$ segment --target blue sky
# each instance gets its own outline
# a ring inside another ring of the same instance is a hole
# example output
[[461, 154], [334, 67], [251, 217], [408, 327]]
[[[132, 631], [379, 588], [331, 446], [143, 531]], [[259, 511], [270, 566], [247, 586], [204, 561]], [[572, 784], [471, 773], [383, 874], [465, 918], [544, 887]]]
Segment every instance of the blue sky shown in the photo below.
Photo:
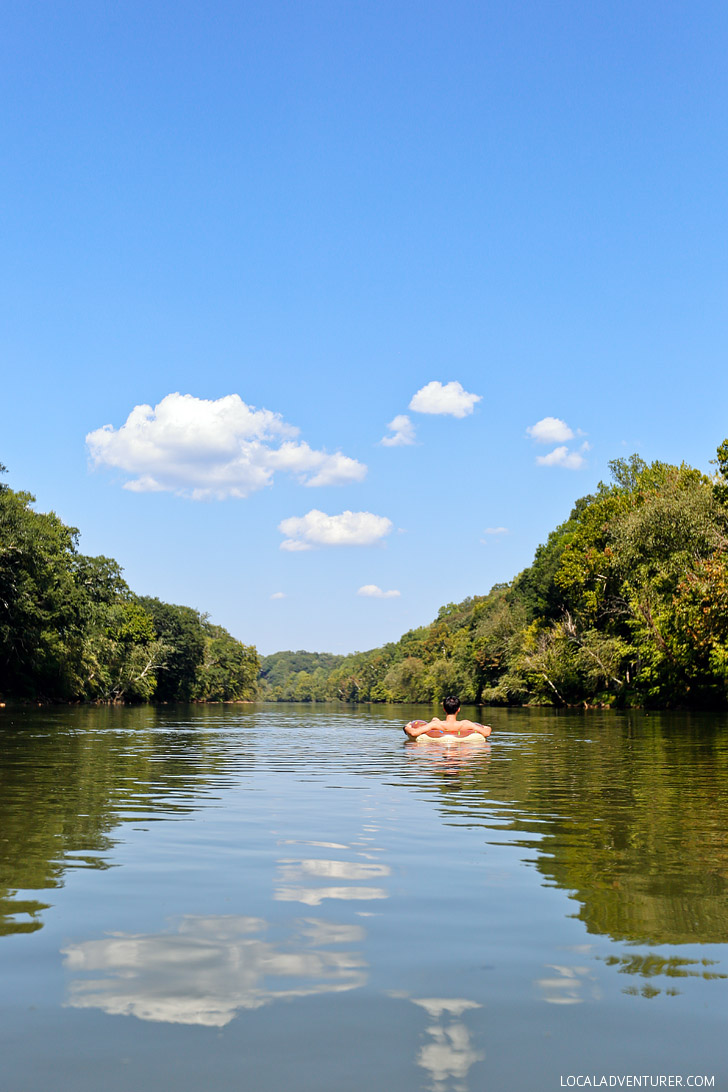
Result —
[[537, 544], [607, 472], [607, 460], [637, 451], [646, 459], [684, 460], [705, 470], [728, 429], [726, 366], [728, 251], [728, 7], [713, 2], [327, 2], [48, 2], [5, 5], [0, 42], [3, 224], [0, 457], [10, 482], [81, 530], [83, 552], [116, 557], [135, 591], [195, 606], [265, 653], [284, 648], [341, 651], [370, 648], [432, 619], [439, 606], [509, 579], [530, 562]]

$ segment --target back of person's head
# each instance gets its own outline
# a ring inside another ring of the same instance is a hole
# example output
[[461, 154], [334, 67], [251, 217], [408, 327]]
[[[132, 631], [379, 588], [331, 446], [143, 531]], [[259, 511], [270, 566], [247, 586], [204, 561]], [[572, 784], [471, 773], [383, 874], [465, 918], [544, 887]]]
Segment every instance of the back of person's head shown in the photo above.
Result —
[[443, 702], [443, 708], [446, 714], [454, 714], [458, 712], [460, 708], [460, 702], [458, 697], [451, 695], [445, 698]]

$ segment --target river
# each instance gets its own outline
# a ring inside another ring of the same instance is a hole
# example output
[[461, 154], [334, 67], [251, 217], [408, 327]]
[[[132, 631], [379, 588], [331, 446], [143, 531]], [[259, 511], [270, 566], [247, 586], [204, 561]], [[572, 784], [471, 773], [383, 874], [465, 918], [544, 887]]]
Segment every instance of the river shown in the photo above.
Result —
[[0, 710], [0, 1086], [4, 1092], [341, 1092], [432, 1090], [436, 1092], [548, 1092], [564, 1087], [619, 1087], [627, 1077], [674, 1079], [671, 1086], [728, 1088], [728, 720], [726, 716], [490, 709], [491, 742], [475, 746], [405, 743], [401, 723], [431, 710], [413, 706], [245, 705]]

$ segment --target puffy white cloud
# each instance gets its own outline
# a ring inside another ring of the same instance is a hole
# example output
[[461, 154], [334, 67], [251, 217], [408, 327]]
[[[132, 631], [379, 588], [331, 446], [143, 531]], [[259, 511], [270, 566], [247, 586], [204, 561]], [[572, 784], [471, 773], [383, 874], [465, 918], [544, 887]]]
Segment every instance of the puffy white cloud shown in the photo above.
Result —
[[299, 430], [284, 421], [278, 413], [249, 406], [235, 393], [211, 401], [173, 392], [162, 399], [156, 407], [137, 405], [119, 429], [106, 425], [87, 434], [86, 440], [94, 464], [117, 468], [133, 476], [124, 487], [136, 492], [169, 491], [197, 499], [234, 497], [242, 498], [270, 484], [276, 471], [294, 472], [305, 486], [340, 485], [363, 479], [367, 466], [340, 453], [330, 454], [312, 449], [307, 443], [296, 440]]
[[536, 457], [536, 464], [544, 466], [557, 466], [568, 469], [577, 470], [586, 465], [583, 453], [588, 452], [591, 446], [585, 439], [581, 445], [579, 451], [570, 450], [566, 442], [573, 439], [577, 436], [581, 437], [586, 434], [580, 429], [573, 430], [565, 421], [554, 417], [546, 417], [527, 428], [527, 434], [538, 443], [547, 444], [558, 444], [554, 449], [547, 454]]
[[393, 525], [389, 519], [367, 512], [353, 512], [348, 510], [338, 515], [329, 515], [314, 508], [302, 517], [291, 517], [283, 520], [278, 528], [286, 537], [280, 548], [289, 551], [302, 551], [321, 546], [355, 546], [372, 545], [391, 532]]
[[471, 414], [476, 402], [480, 401], [482, 396], [466, 392], [460, 383], [456, 381], [450, 382], [444, 385], [438, 381], [432, 381], [416, 392], [409, 404], [409, 409], [420, 413], [450, 415], [458, 418], [462, 418]]
[[357, 592], [357, 596], [381, 599], [399, 598], [401, 593], [397, 590], [392, 590], [384, 591], [378, 586], [370, 583], [359, 588]]
[[287, 597], [285, 593], [279, 591], [272, 594], [270, 597], [271, 600], [281, 600]]
[[[338, 485], [362, 480], [366, 473], [366, 466], [351, 458], [339, 453], [331, 455], [311, 449], [307, 443], [284, 442], [279, 448], [268, 453], [267, 460], [270, 467], [276, 470], [284, 470], [300, 475], [303, 485], [312, 486]], [[314, 475], [306, 479], [301, 476], [314, 471]]]
[[527, 434], [538, 443], [549, 444], [561, 444], [574, 438], [574, 431], [561, 419], [554, 417], [545, 417], [526, 429]]
[[586, 464], [583, 455], [578, 452], [570, 452], [565, 444], [556, 448], [546, 455], [536, 457], [536, 461], [539, 465], [548, 466], [559, 466], [564, 468], [573, 470], [580, 469]]
[[383, 437], [380, 443], [384, 446], [398, 446], [413, 445], [415, 442], [415, 429], [410, 419], [407, 415], [401, 414], [396, 416], [386, 427], [393, 434]]

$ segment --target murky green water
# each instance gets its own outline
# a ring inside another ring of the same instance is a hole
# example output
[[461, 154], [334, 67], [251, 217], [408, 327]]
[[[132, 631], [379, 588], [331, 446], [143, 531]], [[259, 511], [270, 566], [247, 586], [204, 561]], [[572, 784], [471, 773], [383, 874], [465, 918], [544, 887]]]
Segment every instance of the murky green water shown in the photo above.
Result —
[[404, 744], [401, 722], [426, 710], [409, 707], [219, 707], [5, 711], [0, 712], [0, 1088], [5, 1092], [116, 1092], [399, 1090], [535, 1092], [630, 1075], [715, 1079], [713, 1087], [727, 1090], [728, 942], [728, 721], [725, 717], [585, 714], [493, 710], [491, 747]]

